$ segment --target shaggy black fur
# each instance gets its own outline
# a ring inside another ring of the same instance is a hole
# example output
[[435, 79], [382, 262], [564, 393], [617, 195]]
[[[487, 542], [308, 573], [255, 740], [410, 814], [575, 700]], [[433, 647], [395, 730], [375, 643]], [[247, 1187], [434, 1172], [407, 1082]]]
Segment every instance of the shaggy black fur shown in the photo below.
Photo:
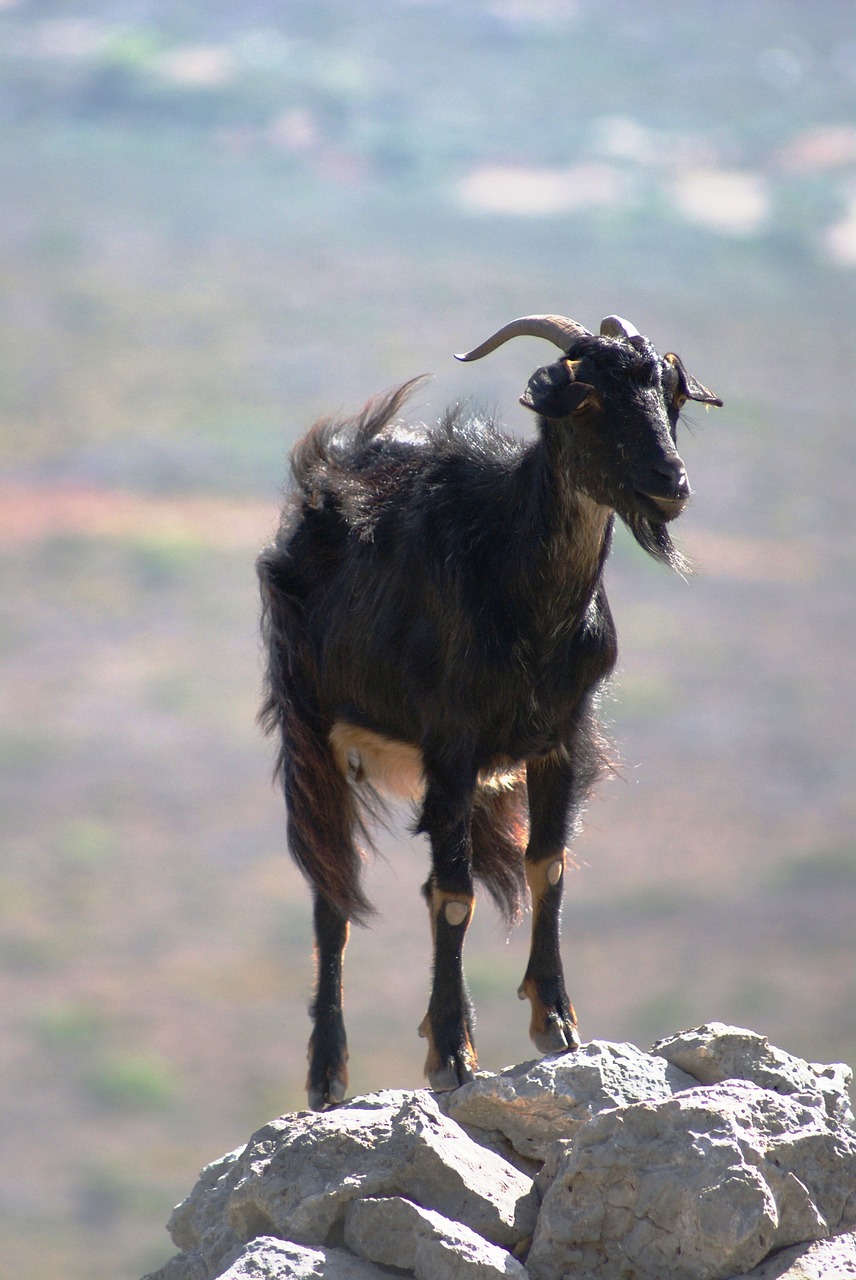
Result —
[[346, 774], [330, 745], [330, 729], [342, 722], [420, 751], [426, 785], [417, 827], [432, 839], [433, 871], [426, 888], [435, 934], [435, 987], [427, 1021], [430, 1075], [435, 1087], [451, 1087], [472, 1072], [471, 1013], [459, 969], [465, 923], [448, 924], [447, 902], [472, 902], [472, 875], [482, 880], [510, 919], [518, 918], [527, 878], [539, 886], [527, 994], [533, 1002], [533, 1036], [542, 1046], [573, 1046], [575, 1017], [565, 993], [557, 947], [561, 884], [544, 881], [545, 867], [555, 865], [606, 758], [595, 715], [599, 691], [616, 660], [616, 636], [602, 581], [616, 511], [648, 553], [677, 568], [681, 562], [665, 526], [689, 497], [688, 481], [673, 441], [679, 410], [686, 397], [715, 402], [672, 355], [661, 359], [646, 340], [585, 337], [575, 342], [564, 358], [535, 372], [521, 401], [538, 414], [539, 435], [528, 444], [455, 409], [434, 426], [403, 426], [397, 418], [419, 379], [371, 402], [357, 419], [316, 423], [292, 453], [292, 483], [276, 542], [258, 558], [268, 665], [262, 722], [280, 737], [278, 768], [287, 800], [289, 847], [315, 892], [319, 974], [309, 1085], [312, 1104], [320, 1107], [343, 1096], [346, 1078], [340, 967], [348, 921], [364, 919], [370, 909], [360, 886], [360, 844], [367, 843], [380, 798], [357, 760]]

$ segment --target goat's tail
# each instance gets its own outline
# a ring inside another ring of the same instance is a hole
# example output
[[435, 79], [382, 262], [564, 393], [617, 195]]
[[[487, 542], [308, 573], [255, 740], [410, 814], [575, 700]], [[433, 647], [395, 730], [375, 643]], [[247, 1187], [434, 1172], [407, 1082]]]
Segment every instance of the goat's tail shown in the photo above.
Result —
[[296, 488], [313, 506], [318, 500], [318, 493], [326, 489], [336, 493], [343, 478], [353, 481], [353, 459], [369, 446], [387, 428], [395, 423], [404, 405], [427, 380], [428, 375], [420, 375], [382, 394], [371, 397], [357, 416], [323, 418], [315, 422], [291, 451], [291, 474]]
[[510, 925], [517, 924], [522, 915], [528, 892], [524, 868], [524, 855], [528, 832], [528, 801], [525, 778], [525, 771], [521, 770], [498, 786], [480, 786], [477, 790], [471, 825], [473, 874], [484, 884], [500, 911]]
[[262, 602], [262, 631], [267, 657], [263, 701], [258, 718], [266, 733], [278, 735], [279, 745], [274, 774], [283, 787], [287, 810], [287, 833], [291, 855], [315, 891], [347, 919], [364, 922], [373, 911], [361, 888], [360, 879], [363, 857], [354, 834], [367, 835], [354, 795], [336, 760], [328, 738], [329, 728], [312, 693], [317, 687], [315, 664], [305, 629], [302, 606], [298, 597], [288, 591], [282, 553], [275, 545], [262, 552], [257, 563]]

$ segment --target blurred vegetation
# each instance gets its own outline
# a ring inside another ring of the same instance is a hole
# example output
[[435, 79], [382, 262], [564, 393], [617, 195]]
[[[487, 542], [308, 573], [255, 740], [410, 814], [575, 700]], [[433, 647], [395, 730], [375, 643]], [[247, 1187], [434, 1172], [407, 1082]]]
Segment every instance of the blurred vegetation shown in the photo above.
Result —
[[[461, 394], [529, 430], [515, 401], [538, 353], [527, 347], [463, 372], [449, 356], [525, 310], [568, 312], [591, 326], [611, 310], [628, 316], [727, 400], [720, 415], [692, 414], [681, 443], [697, 493], [680, 531], [699, 571], [691, 583], [668, 578], [620, 534], [609, 576], [622, 645], [621, 676], [605, 710], [623, 763], [588, 816], [564, 915], [569, 976], [586, 1035], [646, 1042], [707, 1018], [747, 1023], [803, 1057], [856, 1061], [853, 672], [856, 456], [851, 415], [856, 327], [856, 37], [849, 5], [766, 0], [699, 6], [558, 0], [253, 0], [241, 6], [157, 0], [8, 0], [0, 6], [0, 698], [2, 1085], [0, 1255], [17, 1280], [136, 1278], [171, 1251], [162, 1224], [201, 1166], [281, 1110], [301, 1105], [312, 963], [306, 891], [285, 857], [281, 815], [254, 722], [259, 672], [253, 556], [272, 531], [287, 446], [312, 416], [357, 406], [372, 392], [426, 370], [436, 375], [413, 405], [418, 416]], [[353, 1089], [420, 1085], [429, 943], [418, 892], [426, 858], [401, 827], [368, 877], [382, 916], [348, 950], [348, 1006]], [[491, 1069], [532, 1054], [514, 992], [525, 964], [526, 928], [509, 937], [483, 902], [466, 945], [482, 1063]]]

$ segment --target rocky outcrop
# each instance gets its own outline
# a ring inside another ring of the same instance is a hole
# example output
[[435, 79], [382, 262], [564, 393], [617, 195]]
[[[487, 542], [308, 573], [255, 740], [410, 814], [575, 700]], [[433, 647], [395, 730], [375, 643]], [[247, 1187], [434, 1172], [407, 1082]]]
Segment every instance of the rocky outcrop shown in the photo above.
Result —
[[594, 1041], [572, 1053], [511, 1067], [495, 1075], [484, 1075], [448, 1096], [448, 1114], [464, 1127], [501, 1132], [518, 1153], [543, 1164], [558, 1139], [570, 1139], [598, 1113], [637, 1102], [664, 1099], [682, 1089], [692, 1088], [698, 1081], [661, 1057], [649, 1055], [630, 1045]]
[[450, 1095], [389, 1091], [357, 1099], [322, 1114], [299, 1112], [279, 1118], [254, 1134], [246, 1146], [209, 1166], [168, 1224], [180, 1254], [148, 1280], [303, 1280], [378, 1280], [393, 1273], [431, 1280], [717, 1280], [745, 1275], [757, 1280], [825, 1280], [856, 1275], [856, 1132], [847, 1094], [848, 1068], [810, 1064], [778, 1050], [756, 1033], [711, 1023], [661, 1042], [647, 1055], [630, 1045], [595, 1042], [571, 1053], [483, 1075]]
[[637, 1103], [601, 1114], [581, 1131], [569, 1148], [552, 1153], [546, 1168], [548, 1184], [527, 1266], [534, 1280], [548, 1280], [571, 1273], [593, 1273], [606, 1280], [620, 1280], [629, 1274], [682, 1277], [726, 1277], [750, 1270], [774, 1249], [827, 1236], [856, 1222], [856, 1143], [843, 1147], [820, 1106], [801, 1097], [783, 1098], [744, 1080], [681, 1092], [669, 1100]]

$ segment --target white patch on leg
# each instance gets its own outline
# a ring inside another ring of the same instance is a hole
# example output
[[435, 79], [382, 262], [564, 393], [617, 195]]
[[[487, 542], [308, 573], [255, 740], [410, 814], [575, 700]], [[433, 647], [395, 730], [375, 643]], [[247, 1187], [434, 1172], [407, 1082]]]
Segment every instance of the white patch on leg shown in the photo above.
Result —
[[445, 916], [448, 923], [452, 926], [459, 926], [465, 921], [469, 913], [469, 906], [466, 902], [450, 901], [445, 904]]
[[549, 866], [547, 870], [547, 878], [550, 884], [554, 886], [557, 885], [563, 874], [564, 866], [562, 859], [555, 859]]

